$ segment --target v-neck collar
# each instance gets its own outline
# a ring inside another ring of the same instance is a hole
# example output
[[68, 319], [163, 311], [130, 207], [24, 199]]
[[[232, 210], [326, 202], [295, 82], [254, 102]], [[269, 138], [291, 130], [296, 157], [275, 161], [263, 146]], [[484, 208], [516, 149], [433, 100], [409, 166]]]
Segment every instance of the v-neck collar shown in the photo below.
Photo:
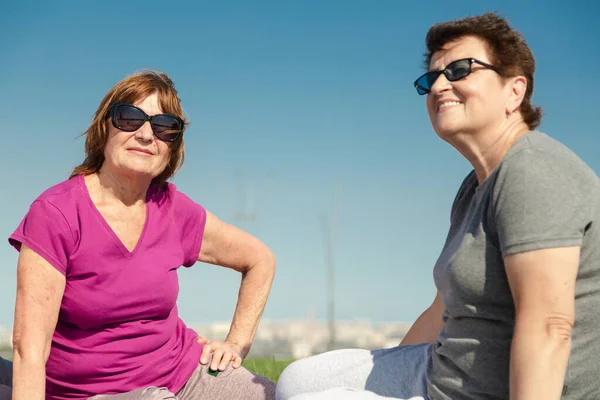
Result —
[[151, 184], [147, 191], [145, 200], [146, 210], [145, 222], [140, 236], [133, 250], [129, 251], [98, 209], [92, 199], [87, 186], [85, 182], [84, 175], [80, 173], [79, 178], [79, 182], [89, 205], [94, 213], [106, 230], [112, 240], [123, 255], [128, 258], [133, 258], [143, 242], [147, 229], [151, 215], [150, 199], [152, 195], [154, 183]]

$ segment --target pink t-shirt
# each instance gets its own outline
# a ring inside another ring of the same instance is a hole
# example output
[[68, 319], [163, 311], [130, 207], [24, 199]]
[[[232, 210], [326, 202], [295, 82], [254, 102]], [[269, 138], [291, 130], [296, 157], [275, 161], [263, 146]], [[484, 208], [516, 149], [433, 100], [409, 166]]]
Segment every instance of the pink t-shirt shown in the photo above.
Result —
[[163, 188], [153, 185], [148, 189], [146, 222], [136, 248], [130, 253], [106, 222], [91, 200], [82, 174], [48, 189], [33, 202], [27, 214], [8, 241], [19, 251], [21, 242], [30, 247], [66, 277], [66, 286], [46, 368], [47, 380], [47, 399], [81, 399], [97, 394], [116, 394], [147, 386], [168, 387], [173, 393], [182, 388], [198, 365], [202, 346], [196, 343], [197, 334], [186, 326], [179, 317], [176, 304], [179, 288], [177, 271], [180, 266], [190, 267], [196, 262], [202, 241], [206, 219], [206, 211], [170, 184]]

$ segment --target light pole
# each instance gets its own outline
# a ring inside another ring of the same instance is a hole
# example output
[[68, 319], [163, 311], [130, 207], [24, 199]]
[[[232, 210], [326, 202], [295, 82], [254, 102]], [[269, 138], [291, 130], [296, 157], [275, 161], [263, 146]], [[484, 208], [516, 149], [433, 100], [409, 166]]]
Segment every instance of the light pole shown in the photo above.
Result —
[[335, 274], [333, 249], [336, 236], [337, 220], [338, 211], [341, 188], [341, 183], [336, 184], [331, 220], [329, 220], [325, 214], [321, 215], [321, 225], [323, 233], [326, 272], [327, 312], [327, 316], [329, 332], [329, 338], [327, 346], [327, 350], [335, 350], [336, 341], [335, 308]]

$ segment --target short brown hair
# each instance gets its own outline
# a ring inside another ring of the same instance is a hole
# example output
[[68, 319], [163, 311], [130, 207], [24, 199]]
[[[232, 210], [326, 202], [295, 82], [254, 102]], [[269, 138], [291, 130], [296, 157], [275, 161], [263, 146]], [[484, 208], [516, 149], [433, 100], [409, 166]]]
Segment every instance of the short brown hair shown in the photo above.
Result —
[[[158, 95], [159, 104], [163, 112], [177, 115], [185, 121], [185, 127], [190, 123], [185, 119], [178, 94], [173, 82], [165, 73], [153, 70], [146, 70], [129, 76], [115, 84], [102, 100], [89, 127], [84, 133], [86, 135], [85, 148], [86, 157], [82, 164], [74, 168], [70, 178], [81, 174], [88, 175], [99, 171], [105, 159], [104, 152], [108, 137], [109, 112], [112, 105], [117, 102], [134, 103], [154, 93]], [[161, 186], [180, 169], [184, 160], [184, 144], [183, 136], [178, 140], [170, 144], [170, 157], [165, 170], [153, 180]]]
[[520, 109], [523, 119], [531, 131], [541, 124], [542, 114], [542, 108], [531, 105], [531, 99], [534, 87], [535, 61], [533, 55], [524, 38], [519, 32], [510, 27], [507, 21], [494, 13], [486, 13], [484, 14], [435, 24], [429, 30], [426, 37], [426, 45], [428, 51], [425, 55], [425, 68], [429, 69], [432, 56], [450, 42], [465, 36], [477, 36], [485, 41], [490, 51], [491, 62], [497, 69], [500, 76], [505, 77], [524, 76], [527, 80], [527, 88]]

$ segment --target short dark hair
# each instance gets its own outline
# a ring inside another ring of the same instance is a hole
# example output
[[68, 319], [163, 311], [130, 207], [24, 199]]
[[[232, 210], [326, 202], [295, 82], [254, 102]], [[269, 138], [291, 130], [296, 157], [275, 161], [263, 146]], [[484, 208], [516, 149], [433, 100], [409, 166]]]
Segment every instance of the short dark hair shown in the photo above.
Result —
[[541, 123], [542, 115], [542, 108], [531, 105], [531, 98], [533, 94], [534, 86], [535, 61], [532, 53], [523, 36], [517, 31], [509, 26], [508, 22], [494, 12], [435, 24], [429, 30], [426, 37], [426, 45], [428, 51], [425, 55], [425, 68], [428, 69], [433, 55], [447, 44], [465, 36], [475, 36], [484, 40], [488, 46], [490, 52], [491, 62], [498, 70], [500, 76], [505, 77], [524, 76], [527, 80], [527, 88], [522, 103], [519, 108], [524, 120], [530, 130], [534, 130]]

